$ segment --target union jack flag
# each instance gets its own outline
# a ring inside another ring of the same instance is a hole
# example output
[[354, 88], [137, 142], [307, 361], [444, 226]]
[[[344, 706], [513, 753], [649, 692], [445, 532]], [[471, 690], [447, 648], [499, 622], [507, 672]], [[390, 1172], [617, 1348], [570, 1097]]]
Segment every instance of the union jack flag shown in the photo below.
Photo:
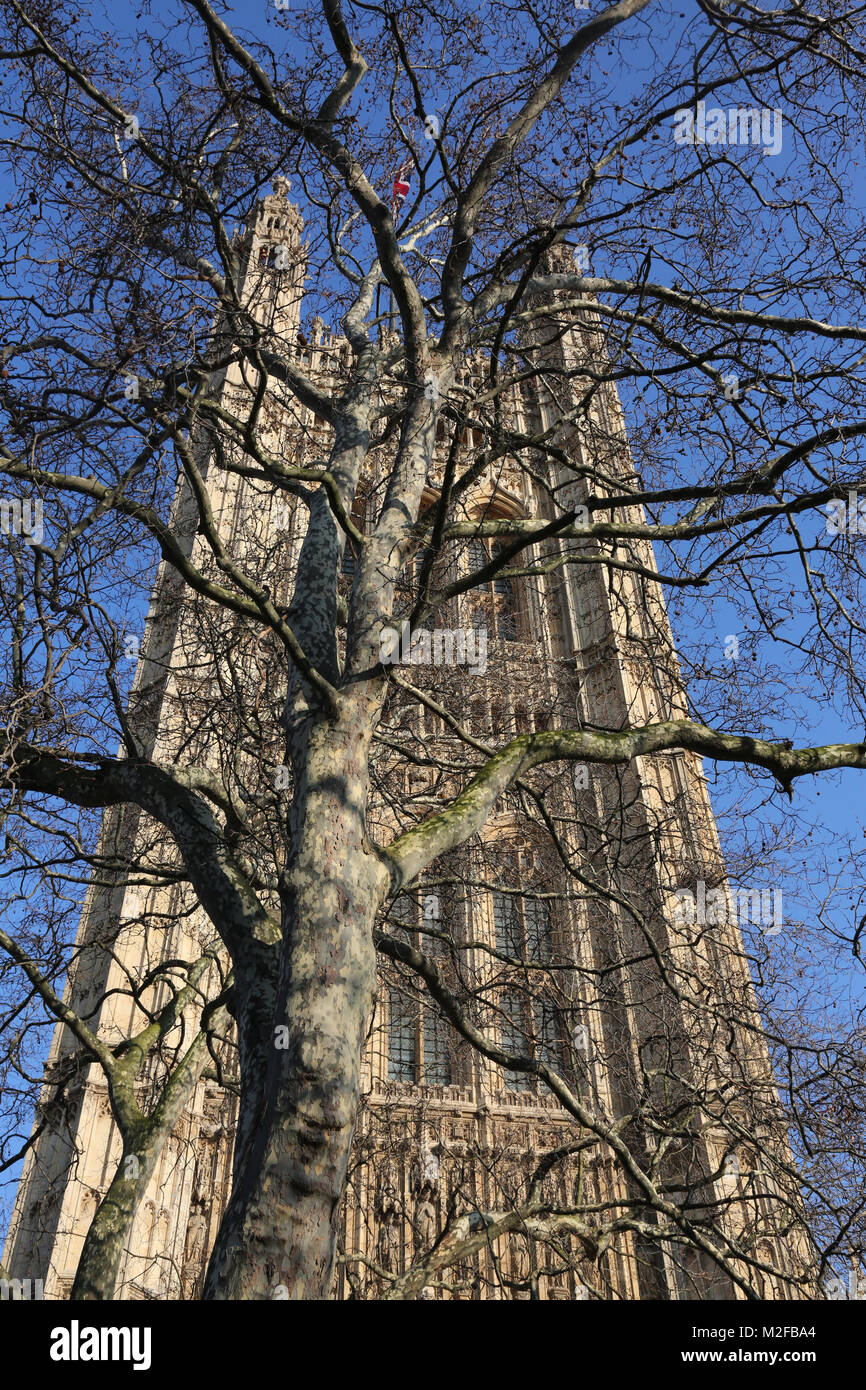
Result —
[[399, 168], [394, 179], [392, 192], [391, 207], [391, 213], [393, 218], [398, 207], [408, 195], [410, 190], [409, 171], [411, 167], [411, 160], [405, 162]]

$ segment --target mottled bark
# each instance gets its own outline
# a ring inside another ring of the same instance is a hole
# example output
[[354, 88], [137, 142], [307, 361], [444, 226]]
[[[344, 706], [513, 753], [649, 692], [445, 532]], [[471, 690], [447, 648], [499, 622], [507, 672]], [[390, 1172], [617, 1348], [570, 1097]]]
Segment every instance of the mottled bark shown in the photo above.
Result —
[[163, 1142], [162, 1133], [156, 1141], [148, 1143], [146, 1135], [130, 1136], [114, 1177], [96, 1212], [87, 1234], [70, 1296], [73, 1301], [100, 1301], [113, 1299], [121, 1260], [130, 1238], [137, 1210], [152, 1176]]
[[[164, 1146], [175, 1124], [187, 1105], [209, 1057], [206, 1032], [201, 1029], [167, 1084], [159, 1102], [151, 1114], [131, 1125], [125, 1116], [131, 1096], [121, 1098], [118, 1115], [124, 1138], [123, 1154], [114, 1177], [88, 1229], [71, 1294], [73, 1300], [93, 1301], [110, 1300], [114, 1297], [120, 1263], [130, 1240], [134, 1220]], [[227, 1020], [226, 1007], [219, 1007], [207, 1020], [207, 1028], [222, 1030]]]
[[390, 880], [380, 858], [365, 839], [365, 812], [368, 790], [369, 708], [362, 704], [344, 705], [336, 722], [321, 720], [302, 734], [307, 743], [293, 807], [291, 858], [284, 879], [284, 944], [266, 1075], [255, 1119], [241, 1118], [249, 1140], [236, 1170], [233, 1192], [207, 1272], [205, 1299], [327, 1298], [333, 1270], [337, 1226], [359, 1096], [361, 1055], [374, 999], [376, 971], [372, 933], [374, 914]]

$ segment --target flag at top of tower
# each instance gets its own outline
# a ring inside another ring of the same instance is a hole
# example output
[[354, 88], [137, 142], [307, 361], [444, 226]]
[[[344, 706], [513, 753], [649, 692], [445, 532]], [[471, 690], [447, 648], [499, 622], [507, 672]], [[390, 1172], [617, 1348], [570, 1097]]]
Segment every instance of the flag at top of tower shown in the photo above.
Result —
[[410, 190], [410, 183], [408, 175], [411, 165], [411, 160], [403, 163], [399, 168], [395, 176], [392, 190], [391, 209], [392, 218], [396, 213], [398, 206], [405, 200]]

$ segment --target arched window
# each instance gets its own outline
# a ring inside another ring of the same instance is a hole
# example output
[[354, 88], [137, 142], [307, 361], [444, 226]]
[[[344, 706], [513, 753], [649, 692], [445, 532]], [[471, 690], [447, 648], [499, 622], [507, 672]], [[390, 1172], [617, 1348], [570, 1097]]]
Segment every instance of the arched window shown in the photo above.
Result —
[[259, 262], [261, 266], [277, 270], [286, 270], [290, 268], [290, 258], [289, 247], [282, 245], [265, 245], [259, 248]]

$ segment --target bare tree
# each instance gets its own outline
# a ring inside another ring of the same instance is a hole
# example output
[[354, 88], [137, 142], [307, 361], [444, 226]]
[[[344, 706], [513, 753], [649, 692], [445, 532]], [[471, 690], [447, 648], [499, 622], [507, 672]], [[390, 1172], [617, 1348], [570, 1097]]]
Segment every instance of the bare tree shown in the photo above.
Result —
[[[554, 1095], [572, 1135], [527, 1173], [503, 1163], [492, 1206], [455, 1177], [447, 1228], [435, 1231], [420, 1194], [408, 1261], [384, 1238], [378, 1258], [341, 1241], [342, 1277], [393, 1298], [471, 1286], [482, 1250], [502, 1288], [537, 1289], [539, 1247], [549, 1270], [576, 1270], [595, 1297], [614, 1285], [604, 1261], [625, 1243], [650, 1270], [673, 1258], [684, 1278], [759, 1297], [786, 1289], [808, 1297], [862, 1239], [861, 1136], [838, 1158], [815, 1109], [863, 1096], [855, 1017], [827, 1047], [818, 1016], [797, 1022], [795, 969], [773, 959], [763, 1024], [751, 992], [767, 943], [746, 941], [720, 917], [671, 914], [673, 890], [729, 893], [712, 825], [696, 826], [693, 786], [700, 757], [753, 779], [757, 833], [818, 774], [866, 767], [866, 745], [836, 733], [864, 718], [858, 491], [862, 486], [863, 260], [846, 156], [862, 138], [862, 10], [701, 3], [690, 15], [663, 21], [648, 0], [623, 0], [589, 15], [566, 3], [427, 7], [326, 3], [264, 14], [253, 35], [205, 0], [187, 0], [128, 39], [101, 36], [70, 6], [3, 0], [4, 158], [13, 189], [4, 215], [2, 384], [6, 623], [3, 772], [10, 898], [42, 903], [42, 931], [16, 911], [3, 944], [27, 992], [10, 1000], [4, 1058], [30, 1075], [14, 1030], [38, 1001], [104, 1069], [123, 1130], [123, 1089], [196, 991], [196, 1040], [165, 1059], [150, 1110], [129, 1095], [129, 1152], [164, 1142], [168, 1115], [224, 1006], [236, 1024], [239, 1097], [232, 1191], [209, 1266], [204, 1298], [325, 1297], [331, 1291], [342, 1201], [364, 1149], [352, 1151], [378, 987], [446, 1022], [472, 1055]], [[127, 879], [177, 883], [179, 911], [206, 914], [205, 965], [130, 980], [124, 991], [147, 1016], [109, 1046], [58, 999], [68, 951], [58, 880]], [[522, 624], [556, 632], [570, 591], [584, 594], [587, 632], [602, 601], [638, 697], [607, 720], [588, 665], [569, 698], [522, 694], [508, 646]], [[472, 710], [462, 669], [431, 666], [432, 632], [490, 635], [481, 708]], [[828, 742], [796, 744], [779, 732], [790, 685], [806, 678], [834, 717]], [[81, 1290], [109, 1297], [140, 1186], [129, 1191]], [[254, 265], [244, 219], [272, 179], [284, 222]], [[502, 930], [495, 946], [454, 929], [470, 894], [497, 894]], [[586, 955], [540, 933], [541, 910], [505, 906], [519, 897], [589, 926]], [[131, 690], [125, 636], [137, 629], [159, 560], [147, 648]], [[521, 827], [519, 863], [482, 833], [503, 806]], [[688, 695], [672, 648], [662, 594], [680, 611]], [[582, 1183], [589, 1161], [620, 1174], [615, 1200]], [[531, 514], [489, 503], [515, 479], [535, 500]], [[424, 916], [424, 895], [452, 901], [448, 926]], [[734, 652], [713, 616], [722, 602], [737, 616]], [[809, 925], [828, 969], [836, 944], [820, 921]], [[423, 638], [400, 670], [394, 643], [404, 631]], [[797, 839], [787, 832], [757, 862], [777, 864]], [[228, 530], [228, 497], [244, 496], [243, 528]], [[510, 1237], [527, 1259], [501, 1266], [499, 1251]], [[661, 844], [669, 882], [650, 882]], [[306, 218], [304, 247], [286, 179]], [[93, 810], [114, 808], [97, 839]]]

